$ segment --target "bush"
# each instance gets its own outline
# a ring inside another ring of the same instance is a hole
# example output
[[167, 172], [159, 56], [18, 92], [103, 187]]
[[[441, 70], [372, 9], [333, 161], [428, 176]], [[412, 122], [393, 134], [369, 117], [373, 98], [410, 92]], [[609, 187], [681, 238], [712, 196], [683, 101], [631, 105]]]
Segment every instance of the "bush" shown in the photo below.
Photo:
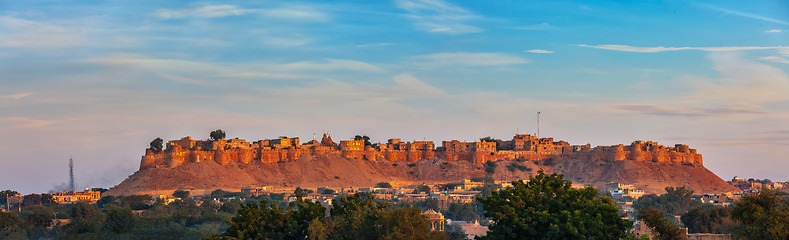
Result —
[[334, 191], [336, 190], [328, 189], [329, 188], [325, 189], [324, 190], [321, 194], [329, 195], [337, 193]]
[[553, 166], [554, 164], [554, 159], [552, 158], [547, 158], [543, 160], [543, 165], [548, 166]]
[[513, 163], [507, 166], [507, 170], [512, 172], [516, 170], [523, 171], [531, 171], [532, 169], [521, 164], [515, 163]]
[[491, 161], [484, 163], [484, 171], [489, 174], [491, 174], [495, 173], [496, 169], [496, 162]]
[[392, 185], [390, 183], [386, 182], [380, 182], [376, 184], [375, 187], [380, 188], [392, 188]]

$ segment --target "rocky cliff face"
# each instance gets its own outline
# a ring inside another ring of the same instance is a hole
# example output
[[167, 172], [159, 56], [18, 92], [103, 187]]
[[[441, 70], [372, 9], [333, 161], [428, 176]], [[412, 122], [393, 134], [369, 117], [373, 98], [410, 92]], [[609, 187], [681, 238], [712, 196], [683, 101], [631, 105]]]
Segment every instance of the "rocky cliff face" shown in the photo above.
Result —
[[[266, 185], [279, 188], [338, 186], [351, 187], [369, 187], [379, 182], [394, 182], [398, 185], [419, 184], [423, 183], [434, 184], [445, 183], [486, 176], [482, 165], [471, 161], [446, 161], [436, 158], [409, 163], [405, 162], [392, 162], [384, 159], [370, 160], [342, 157], [336, 154], [327, 153], [317, 156], [305, 154], [296, 160], [273, 163], [254, 161], [246, 163], [240, 162], [218, 163], [214, 161], [186, 162], [173, 168], [167, 166], [143, 168], [104, 194], [111, 195], [154, 194], [169, 194], [178, 189], [186, 189], [197, 193], [202, 191], [209, 192], [216, 189], [235, 190], [247, 185]], [[728, 192], [737, 190], [701, 165], [682, 161], [653, 161], [654, 157], [636, 160], [627, 159], [631, 151], [617, 151], [613, 151], [583, 155], [554, 155], [551, 160], [531, 161], [500, 160], [496, 162], [497, 168], [493, 177], [497, 180], [508, 180], [527, 179], [539, 169], [565, 174], [566, 178], [576, 183], [591, 185], [601, 188], [608, 182], [619, 182], [632, 184], [648, 193], [662, 193], [665, 186], [687, 186], [698, 194]], [[607, 157], [595, 157], [601, 154], [626, 154], [622, 159], [612, 160]], [[509, 166], [514, 164], [522, 166], [517, 168]]]

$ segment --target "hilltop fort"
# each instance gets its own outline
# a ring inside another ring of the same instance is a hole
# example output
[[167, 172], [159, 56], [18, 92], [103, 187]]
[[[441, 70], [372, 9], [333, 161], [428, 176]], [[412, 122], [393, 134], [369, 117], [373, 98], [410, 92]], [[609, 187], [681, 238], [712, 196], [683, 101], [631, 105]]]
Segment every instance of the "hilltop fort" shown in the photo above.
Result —
[[277, 163], [296, 160], [306, 156], [318, 156], [326, 154], [333, 154], [348, 159], [358, 159], [397, 162], [415, 162], [423, 160], [437, 159], [445, 161], [463, 161], [479, 164], [493, 161], [520, 160], [538, 161], [548, 159], [584, 159], [611, 162], [627, 160], [662, 163], [675, 163], [699, 166], [703, 166], [702, 156], [684, 144], [677, 144], [673, 147], [667, 147], [651, 141], [636, 141], [626, 146], [621, 144], [610, 146], [572, 145], [564, 141], [556, 141], [552, 138], [540, 138], [527, 134], [517, 134], [510, 140], [505, 141], [499, 140], [464, 142], [456, 140], [442, 141], [441, 147], [435, 147], [433, 141], [422, 141], [404, 142], [397, 138], [390, 139], [385, 143], [372, 144], [363, 140], [341, 140], [338, 145], [328, 134], [324, 134], [320, 142], [314, 139], [301, 145], [299, 138], [284, 137], [256, 141], [251, 143], [243, 139], [195, 140], [188, 136], [178, 140], [169, 141], [163, 151], [147, 150], [141, 161], [140, 170], [155, 167], [175, 168], [187, 163], [194, 163], [206, 161], [213, 161], [221, 165], [227, 165], [233, 163], [248, 164], [254, 161], [264, 163]]
[[210, 192], [217, 189], [238, 190], [244, 186], [267, 186], [278, 189], [301, 187], [369, 187], [382, 182], [398, 186], [425, 184], [443, 184], [471, 179], [491, 178], [500, 182], [527, 179], [541, 169], [549, 173], [560, 173], [574, 183], [595, 186], [602, 190], [609, 182], [623, 182], [637, 186], [646, 193], [662, 193], [665, 187], [686, 186], [699, 194], [731, 192], [737, 190], [704, 167], [701, 154], [682, 143], [671, 147], [648, 141], [635, 141], [628, 145], [597, 146], [593, 148], [590, 144], [574, 145], [567, 142], [525, 134], [517, 134], [507, 141], [488, 137], [472, 142], [453, 140], [441, 141], [439, 147], [432, 141], [404, 141], [394, 138], [382, 143], [371, 143], [366, 136], [357, 136], [352, 139], [337, 141], [327, 134], [303, 143], [296, 137], [281, 137], [250, 142], [243, 139], [225, 139], [214, 136], [212, 131], [211, 140], [198, 140], [188, 137], [166, 142], [161, 139], [155, 139], [142, 157], [139, 170], [104, 194], [111, 195], [150, 194], [168, 194], [179, 189]]

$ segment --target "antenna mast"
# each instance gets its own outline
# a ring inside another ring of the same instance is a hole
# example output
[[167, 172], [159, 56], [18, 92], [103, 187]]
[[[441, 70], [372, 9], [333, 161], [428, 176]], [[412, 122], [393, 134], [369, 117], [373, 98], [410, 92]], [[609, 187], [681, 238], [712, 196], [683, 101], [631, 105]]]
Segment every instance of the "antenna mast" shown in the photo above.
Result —
[[74, 166], [72, 157], [70, 157], [69, 162], [69, 190], [71, 191], [75, 191], [74, 178], [73, 168]]
[[540, 136], [540, 116], [541, 112], [538, 112], [537, 115], [537, 138], [541, 137]]

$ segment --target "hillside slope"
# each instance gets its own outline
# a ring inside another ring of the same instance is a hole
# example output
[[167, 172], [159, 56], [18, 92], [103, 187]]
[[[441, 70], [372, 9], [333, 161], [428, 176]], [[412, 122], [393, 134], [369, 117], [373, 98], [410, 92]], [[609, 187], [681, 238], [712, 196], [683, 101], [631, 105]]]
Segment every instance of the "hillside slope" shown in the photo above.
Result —
[[[465, 161], [456, 161], [448, 162], [436, 159], [425, 160], [414, 163], [392, 162], [383, 160], [375, 161], [356, 159], [346, 159], [330, 153], [315, 157], [306, 155], [299, 160], [270, 164], [258, 163], [221, 165], [211, 161], [185, 164], [176, 168], [149, 168], [138, 171], [104, 194], [111, 195], [154, 194], [171, 194], [174, 190], [185, 189], [197, 194], [208, 192], [218, 189], [235, 190], [248, 185], [266, 185], [278, 188], [338, 186], [349, 187], [369, 187], [379, 182], [391, 182], [395, 185], [428, 184], [444, 183], [485, 176], [483, 166]], [[519, 169], [506, 167], [516, 162], [508, 161], [499, 161], [493, 177], [497, 180], [527, 179], [541, 168], [548, 172], [556, 172], [565, 174], [567, 179], [574, 182], [600, 187], [609, 182], [620, 182], [633, 184], [649, 193], [662, 193], [665, 186], [686, 186], [700, 194], [738, 191], [736, 189], [702, 166], [692, 166], [680, 164], [631, 161], [622, 161], [610, 162], [581, 159], [557, 159], [547, 165], [530, 161], [516, 164], [524, 166]]]

